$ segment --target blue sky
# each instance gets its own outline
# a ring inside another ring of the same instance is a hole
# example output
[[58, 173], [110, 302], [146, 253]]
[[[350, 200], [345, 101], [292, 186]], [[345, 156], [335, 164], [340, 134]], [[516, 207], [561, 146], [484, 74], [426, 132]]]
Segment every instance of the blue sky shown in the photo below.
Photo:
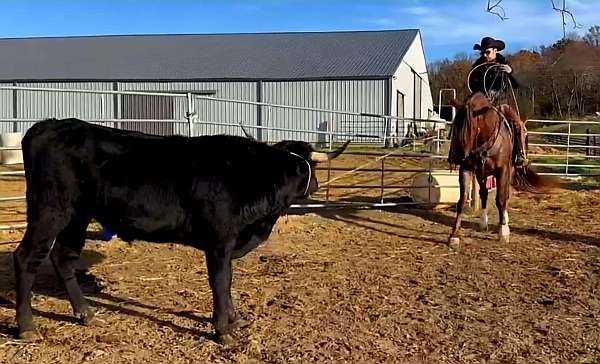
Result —
[[[417, 28], [421, 30], [428, 62], [454, 56], [461, 51], [472, 55], [472, 45], [486, 35], [506, 40], [509, 52], [524, 48], [531, 49], [542, 44], [549, 44], [562, 37], [561, 18], [552, 9], [550, 0], [503, 0], [502, 4], [509, 19], [504, 21], [484, 11], [488, 0], [373, 0], [369, 1], [339, 0], [268, 0], [246, 1], [160, 0], [0, 0], [0, 37], [60, 36], [118, 34], [211, 33], [246, 32], [369, 30]], [[582, 33], [592, 25], [600, 24], [600, 0], [567, 0], [567, 5], [582, 27], [575, 30]], [[569, 22], [568, 31], [574, 30]]]

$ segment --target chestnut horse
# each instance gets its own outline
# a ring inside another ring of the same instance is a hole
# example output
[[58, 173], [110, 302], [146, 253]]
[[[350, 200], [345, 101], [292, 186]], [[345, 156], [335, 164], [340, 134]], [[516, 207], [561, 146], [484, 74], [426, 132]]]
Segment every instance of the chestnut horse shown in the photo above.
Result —
[[460, 244], [459, 233], [463, 211], [467, 200], [468, 187], [474, 174], [479, 185], [482, 211], [480, 223], [480, 228], [486, 232], [488, 223], [487, 207], [488, 193], [486, 186], [486, 181], [489, 175], [495, 176], [497, 185], [496, 204], [498, 209], [500, 226], [499, 237], [501, 242], [508, 242], [510, 237], [509, 220], [507, 209], [511, 184], [521, 190], [535, 191], [542, 187], [547, 187], [552, 184], [543, 181], [540, 176], [529, 169], [514, 170], [513, 163], [514, 132], [502, 112], [515, 112], [504, 106], [499, 108], [494, 107], [482, 93], [475, 93], [463, 104], [456, 100], [452, 100], [452, 105], [458, 110], [453, 124], [452, 141], [461, 161], [459, 165], [459, 175], [460, 197], [457, 205], [456, 218], [449, 242], [450, 246], [456, 247]]

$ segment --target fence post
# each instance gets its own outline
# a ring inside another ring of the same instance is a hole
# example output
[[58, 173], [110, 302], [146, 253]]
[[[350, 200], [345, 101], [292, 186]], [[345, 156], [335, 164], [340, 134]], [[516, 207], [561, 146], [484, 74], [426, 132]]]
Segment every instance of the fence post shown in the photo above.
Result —
[[[12, 91], [12, 108], [13, 106], [12, 116], [13, 120], [18, 118], [18, 102], [17, 97], [18, 99], [18, 94], [16, 89], [15, 89], [13, 90]], [[18, 132], [18, 124], [15, 120], [13, 123], [13, 132]], [[14, 81], [11, 85], [16, 87], [17, 85]]]
[[188, 136], [191, 137], [193, 136], [193, 113], [194, 115], [193, 108], [193, 102], [192, 98], [191, 93], [187, 92], [187, 105], [186, 118], [188, 121]]
[[383, 203], [384, 199], [384, 180], [385, 162], [385, 158], [382, 158], [381, 163], [381, 188], [380, 203], [384, 204]]
[[[332, 127], [332, 122], [331, 120], [327, 122], [327, 130], [329, 141], [329, 149], [331, 152], [333, 146], [333, 142]], [[330, 118], [333, 119], [333, 118], [334, 117]]]
[[571, 124], [572, 123], [568, 122], [568, 128], [567, 143], [566, 156], [566, 160], [565, 175], [568, 175], [569, 161], [570, 142], [571, 132]]
[[[586, 144], [585, 153], [586, 157], [588, 157], [592, 154], [590, 152], [591, 139], [590, 134], [591, 132], [589, 128], [587, 128], [586, 131]], [[587, 158], [588, 160], [592, 158]]]
[[433, 206], [432, 202], [431, 197], [432, 190], [431, 190], [433, 178], [432, 179], [433, 160], [432, 156], [429, 156], [428, 161], [429, 162], [428, 165], [429, 174], [428, 179], [428, 203], [429, 203], [428, 207], [432, 207]]
[[327, 176], [326, 195], [326, 204], [329, 203], [330, 191], [330, 186], [329, 182], [331, 179], [331, 160], [328, 160], [327, 163]]
[[383, 119], [382, 117], [383, 123], [383, 148], [387, 147], [387, 142], [388, 124], [388, 119], [384, 117]]

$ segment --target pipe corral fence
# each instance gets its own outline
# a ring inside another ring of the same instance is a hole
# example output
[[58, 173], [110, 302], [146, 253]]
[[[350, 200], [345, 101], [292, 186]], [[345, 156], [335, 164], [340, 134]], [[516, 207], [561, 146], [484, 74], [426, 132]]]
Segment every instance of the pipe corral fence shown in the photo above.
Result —
[[[0, 118], [0, 133], [8, 139], [18, 140], [18, 144], [0, 146], [3, 155], [20, 151], [20, 138], [35, 122], [48, 118], [78, 117], [89, 122], [122, 129], [139, 131], [160, 135], [181, 135], [190, 137], [217, 134], [244, 135], [241, 125], [261, 141], [272, 143], [285, 139], [303, 140], [314, 144], [319, 148], [331, 149], [349, 138], [353, 140], [352, 147], [341, 156], [349, 160], [339, 166], [329, 163], [318, 168], [320, 188], [314, 200], [300, 201], [291, 208], [324, 208], [350, 206], [366, 208], [377, 208], [407, 205], [431, 205], [438, 202], [440, 189], [457, 189], [457, 183], [443, 182], [456, 177], [448, 169], [446, 161], [448, 143], [446, 129], [450, 123], [443, 120], [400, 118], [394, 116], [218, 98], [186, 92], [88, 90], [59, 88], [4, 86], [0, 90], [10, 90], [14, 97], [22, 94], [31, 99], [33, 94], [58, 95], [43, 98], [48, 104], [48, 99], [60, 104], [60, 111], [52, 104], [37, 106], [38, 113], [20, 117]], [[552, 125], [529, 133], [529, 145], [536, 150], [529, 153], [534, 165], [544, 169], [542, 173], [572, 177], [596, 176], [599, 157], [595, 152], [600, 146], [595, 144], [596, 136], [600, 137], [600, 121], [568, 121], [530, 120], [529, 124]], [[23, 169], [7, 169], [5, 165], [0, 172], [0, 180], [23, 178]], [[25, 196], [6, 196], [2, 193], [0, 204], [19, 204], [22, 209], [25, 204]], [[12, 222], [7, 224], [0, 223], [0, 231], [25, 228], [25, 222]], [[251, 121], [236, 118], [244, 114], [261, 116]], [[219, 109], [219, 119], [210, 118], [214, 109]], [[583, 125], [587, 128], [585, 133], [580, 132]], [[86, 110], [83, 114], [72, 110]], [[581, 145], [581, 137], [588, 142]], [[366, 193], [357, 195], [356, 190]], [[420, 175], [419, 183], [414, 183]], [[157, 115], [163, 118], [151, 118]]]

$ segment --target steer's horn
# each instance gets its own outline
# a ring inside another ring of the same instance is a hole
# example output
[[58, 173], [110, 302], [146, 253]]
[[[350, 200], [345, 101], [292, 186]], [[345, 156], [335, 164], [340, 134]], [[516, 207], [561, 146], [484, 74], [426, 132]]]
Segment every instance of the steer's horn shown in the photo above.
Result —
[[325, 162], [335, 158], [339, 156], [346, 148], [351, 141], [352, 140], [347, 140], [341, 147], [336, 150], [329, 152], [311, 152], [310, 159], [315, 162]]
[[239, 124], [243, 132], [247, 138], [254, 140], [256, 140], [256, 138], [249, 133], [240, 122]]

